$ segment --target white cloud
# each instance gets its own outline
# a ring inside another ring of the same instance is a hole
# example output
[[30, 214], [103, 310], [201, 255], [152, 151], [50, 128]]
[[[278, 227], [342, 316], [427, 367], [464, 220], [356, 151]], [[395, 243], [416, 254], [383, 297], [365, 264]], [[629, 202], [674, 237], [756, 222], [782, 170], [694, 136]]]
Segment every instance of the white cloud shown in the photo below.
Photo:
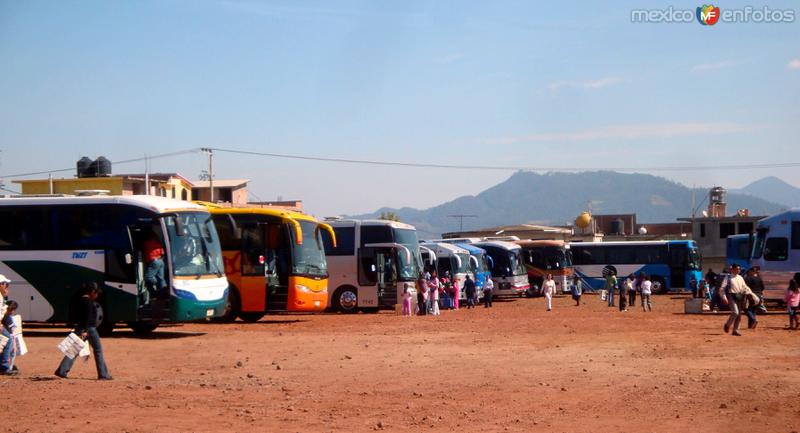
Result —
[[753, 127], [732, 123], [666, 123], [662, 124], [637, 124], [617, 125], [601, 128], [589, 129], [580, 131], [536, 134], [517, 136], [498, 137], [487, 140], [489, 144], [501, 145], [506, 144], [543, 142], [570, 142], [606, 139], [620, 139], [624, 140], [648, 138], [667, 138], [690, 135], [715, 135], [747, 132], [752, 131]]
[[691, 73], [699, 73], [704, 72], [721, 69], [733, 66], [737, 63], [736, 62], [730, 61], [721, 61], [719, 62], [696, 65], [691, 68]]
[[797, 59], [793, 59], [788, 63], [787, 67], [790, 69], [796, 70], [800, 70], [800, 58], [795, 58]]
[[557, 92], [563, 88], [574, 88], [595, 90], [617, 84], [623, 81], [621, 77], [609, 77], [591, 81], [562, 81], [554, 82], [548, 85], [548, 89], [552, 92]]

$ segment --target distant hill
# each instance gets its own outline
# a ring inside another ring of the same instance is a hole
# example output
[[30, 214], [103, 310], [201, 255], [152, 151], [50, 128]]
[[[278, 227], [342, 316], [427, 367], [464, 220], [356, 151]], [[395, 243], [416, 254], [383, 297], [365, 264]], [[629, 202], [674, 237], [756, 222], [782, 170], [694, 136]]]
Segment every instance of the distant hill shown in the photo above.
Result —
[[764, 199], [788, 207], [800, 207], [800, 188], [795, 187], [774, 176], [770, 176], [756, 181], [739, 190], [731, 190], [731, 192], [746, 194]]
[[[562, 225], [570, 222], [591, 203], [591, 209], [595, 214], [618, 213], [637, 213], [637, 221], [645, 223], [675, 222], [676, 218], [691, 216], [692, 192], [690, 188], [657, 176], [642, 174], [627, 174], [604, 171], [595, 172], [538, 174], [530, 172], [517, 172], [505, 181], [474, 196], [465, 196], [425, 210], [410, 208], [381, 208], [370, 214], [357, 215], [356, 218], [376, 218], [383, 212], [395, 212], [401, 221], [416, 225], [421, 237], [438, 237], [441, 233], [460, 229], [458, 221], [448, 215], [465, 214], [479, 215], [478, 218], [465, 219], [463, 228], [468, 229], [533, 222], [556, 225]], [[768, 215], [787, 207], [746, 194], [728, 193], [728, 209], [749, 208], [753, 214]], [[696, 189], [696, 198], [698, 203], [707, 196], [707, 189]]]

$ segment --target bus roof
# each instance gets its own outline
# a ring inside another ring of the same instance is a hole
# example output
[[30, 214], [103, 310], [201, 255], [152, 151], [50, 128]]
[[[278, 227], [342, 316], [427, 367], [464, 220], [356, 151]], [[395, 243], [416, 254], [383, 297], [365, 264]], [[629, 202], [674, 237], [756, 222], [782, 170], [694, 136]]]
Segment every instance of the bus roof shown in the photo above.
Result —
[[619, 241], [597, 242], [572, 242], [570, 247], [585, 246], [611, 246], [618, 245], [625, 246], [648, 245], [657, 245], [680, 244], [694, 243], [694, 240], [665, 240], [661, 241]]
[[356, 220], [358, 219], [326, 219], [324, 222], [332, 226], [350, 226], [361, 225], [376, 226], [387, 225], [393, 228], [416, 230], [416, 228], [412, 225], [400, 222], [394, 221], [374, 219]]
[[422, 243], [421, 245], [428, 248], [434, 250], [438, 255], [441, 252], [446, 252], [452, 254], [468, 254], [469, 251], [453, 244], [443, 243]]
[[[776, 214], [772, 215], [757, 222], [756, 226], [761, 228], [769, 226], [777, 221], [783, 221], [787, 218], [794, 217], [800, 217], [800, 208], [792, 208]], [[789, 226], [792, 224], [788, 224]]]
[[518, 245], [524, 248], [545, 247], [568, 247], [564, 240], [521, 240], [513, 242]]
[[480, 247], [484, 246], [493, 247], [499, 247], [506, 250], [510, 251], [518, 249], [521, 249], [521, 247], [513, 242], [505, 241], [482, 241], [474, 243], [474, 245]]
[[178, 200], [159, 196], [143, 195], [131, 195], [127, 196], [85, 196], [63, 197], [30, 197], [0, 198], [0, 206], [17, 206], [32, 205], [36, 206], [53, 205], [64, 205], [77, 204], [81, 205], [102, 204], [121, 204], [134, 206], [148, 209], [155, 212], [160, 213], [179, 211], [208, 211], [205, 207], [186, 201]]
[[466, 250], [471, 254], [479, 254], [486, 253], [484, 252], [486, 251], [481, 248], [475, 246], [475, 245], [463, 243], [458, 243], [454, 245]]
[[195, 203], [205, 206], [212, 214], [239, 214], [262, 215], [266, 215], [275, 217], [318, 222], [318, 220], [313, 216], [290, 210], [274, 208], [244, 207], [226, 207], [217, 205], [212, 203], [196, 201]]

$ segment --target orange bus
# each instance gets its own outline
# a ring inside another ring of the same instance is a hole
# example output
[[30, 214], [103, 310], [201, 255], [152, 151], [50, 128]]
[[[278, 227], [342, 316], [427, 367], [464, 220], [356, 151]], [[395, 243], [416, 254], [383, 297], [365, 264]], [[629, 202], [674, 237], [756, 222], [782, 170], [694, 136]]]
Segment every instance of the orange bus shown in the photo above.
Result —
[[566, 242], [555, 240], [519, 240], [514, 242], [522, 248], [522, 258], [529, 277], [530, 288], [527, 292], [529, 296], [541, 296], [542, 284], [547, 273], [552, 274], [557, 286], [557, 291], [566, 292], [570, 284], [569, 280], [573, 274], [572, 261], [569, 246]]
[[210, 212], [220, 238], [225, 269], [230, 284], [228, 300], [222, 320], [230, 322], [238, 317], [245, 322], [256, 322], [268, 312], [320, 312], [326, 309], [328, 301], [328, 273], [326, 257], [320, 231], [325, 230], [335, 239], [332, 228], [311, 216], [288, 210], [269, 208], [224, 207], [208, 203], [202, 203]]

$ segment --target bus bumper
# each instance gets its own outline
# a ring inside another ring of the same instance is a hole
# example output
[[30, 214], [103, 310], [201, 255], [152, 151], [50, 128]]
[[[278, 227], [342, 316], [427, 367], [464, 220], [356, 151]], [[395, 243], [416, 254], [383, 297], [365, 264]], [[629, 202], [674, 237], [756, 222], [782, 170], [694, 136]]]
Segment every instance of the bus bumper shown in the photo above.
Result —
[[170, 317], [171, 321], [176, 322], [190, 321], [221, 317], [224, 312], [226, 304], [226, 298], [224, 297], [218, 300], [210, 301], [202, 301], [173, 297], [171, 300]]

